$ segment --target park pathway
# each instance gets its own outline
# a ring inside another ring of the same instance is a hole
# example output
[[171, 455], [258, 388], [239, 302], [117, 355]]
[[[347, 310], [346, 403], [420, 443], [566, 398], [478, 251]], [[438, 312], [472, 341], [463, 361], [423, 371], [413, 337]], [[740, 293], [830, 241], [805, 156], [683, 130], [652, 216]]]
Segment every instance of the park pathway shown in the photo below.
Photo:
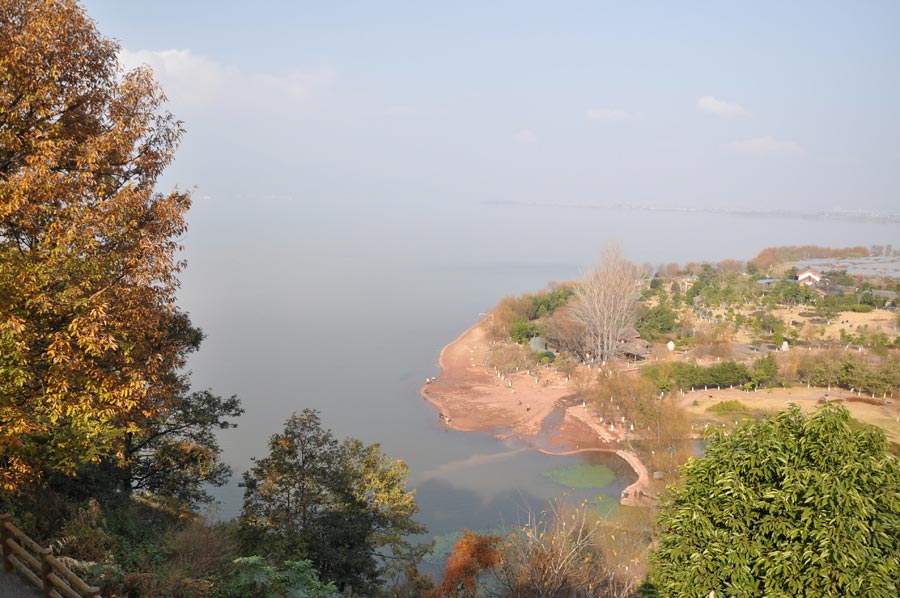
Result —
[[0, 598], [40, 598], [41, 594], [20, 576], [14, 573], [4, 573], [0, 570]]

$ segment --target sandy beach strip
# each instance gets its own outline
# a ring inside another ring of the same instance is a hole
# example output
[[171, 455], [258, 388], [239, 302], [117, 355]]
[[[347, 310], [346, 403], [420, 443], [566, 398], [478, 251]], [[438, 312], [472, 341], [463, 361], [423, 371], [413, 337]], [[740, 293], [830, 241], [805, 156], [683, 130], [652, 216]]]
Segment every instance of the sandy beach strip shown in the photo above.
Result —
[[[500, 438], [515, 434], [521, 437], [533, 436], [541, 431], [544, 421], [559, 405], [560, 401], [573, 395], [575, 390], [567, 384], [564, 375], [549, 367], [542, 367], [530, 372], [521, 371], [503, 377], [486, 365], [492, 342], [488, 336], [489, 318], [483, 318], [442, 349], [439, 358], [440, 374], [423, 385], [419, 394], [435, 407], [441, 422], [449, 428], [460, 431], [490, 431]], [[585, 451], [611, 451], [624, 460], [635, 472], [637, 480], [623, 491], [621, 504], [643, 506], [653, 502], [649, 495], [650, 475], [636, 454], [617, 448], [624, 437], [624, 430], [610, 431], [584, 404], [567, 407], [560, 428], [554, 431], [550, 444], [566, 451], [542, 450], [550, 454], [572, 454]]]
[[440, 375], [420, 388], [420, 395], [436, 407], [443, 423], [452, 429], [463, 431], [492, 431], [499, 436], [512, 434], [533, 435], [540, 431], [544, 419], [553, 411], [560, 399], [573, 394], [563, 375], [548, 367], [542, 367], [530, 372], [522, 371], [501, 377], [485, 364], [491, 348], [488, 332], [489, 320], [484, 318], [442, 349], [439, 357]]

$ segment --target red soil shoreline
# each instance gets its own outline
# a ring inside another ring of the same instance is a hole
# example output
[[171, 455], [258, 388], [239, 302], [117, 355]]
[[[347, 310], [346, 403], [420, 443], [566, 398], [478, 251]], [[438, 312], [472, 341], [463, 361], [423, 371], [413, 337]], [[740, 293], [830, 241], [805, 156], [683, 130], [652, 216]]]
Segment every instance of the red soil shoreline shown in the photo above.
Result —
[[[489, 431], [500, 437], [516, 435], [526, 440], [540, 431], [546, 418], [558, 407], [560, 401], [574, 395], [574, 389], [569, 386], [564, 375], [548, 367], [504, 376], [485, 365], [491, 345], [487, 332], [488, 320], [484, 318], [466, 330], [441, 350], [438, 362], [441, 372], [438, 377], [427, 380], [419, 394], [437, 409], [442, 423], [452, 429], [460, 431]], [[650, 478], [646, 468], [634, 453], [615, 448], [618, 441], [625, 438], [624, 430], [610, 431], [585, 406], [577, 405], [566, 409], [562, 424], [554, 433], [550, 443], [561, 448], [561, 452], [539, 449], [548, 454], [564, 455], [590, 451], [614, 453], [625, 461], [635, 472], [637, 480], [622, 492], [621, 504], [632, 506], [647, 506], [653, 500], [648, 494]]]

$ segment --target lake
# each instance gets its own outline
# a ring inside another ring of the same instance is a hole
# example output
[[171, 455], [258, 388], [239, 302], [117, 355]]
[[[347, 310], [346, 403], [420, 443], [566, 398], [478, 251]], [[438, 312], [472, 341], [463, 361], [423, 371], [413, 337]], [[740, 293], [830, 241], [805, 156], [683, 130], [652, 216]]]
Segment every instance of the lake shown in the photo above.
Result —
[[[542, 289], [548, 282], [576, 278], [598, 257], [605, 240], [621, 240], [626, 256], [637, 262], [658, 263], [751, 258], [765, 246], [813, 244], [836, 246], [897, 243], [897, 224], [819, 220], [809, 227], [802, 218], [656, 212], [615, 208], [560, 208], [451, 201], [372, 201], [320, 202], [282, 197], [197, 200], [184, 241], [189, 267], [182, 276], [181, 305], [208, 337], [190, 365], [194, 387], [239, 395], [247, 411], [236, 429], [220, 435], [226, 460], [235, 469], [234, 483], [218, 491], [221, 518], [239, 514], [242, 492], [236, 485], [253, 456], [265, 456], [267, 437], [281, 430], [290, 413], [309, 407], [321, 410], [323, 423], [339, 437], [355, 436], [367, 443], [380, 443], [388, 454], [408, 462], [410, 487], [416, 488], [422, 520], [436, 536], [464, 527], [477, 529], [515, 520], [522, 510], [559, 495], [564, 488], [543, 474], [549, 469], [584, 460], [580, 457], [552, 457], [485, 434], [450, 432], [439, 424], [437, 414], [417, 393], [426, 377], [438, 374], [437, 360], [440, 350], [505, 295]], [[627, 472], [598, 492], [614, 500], [630, 478]], [[616, 458], [591, 456], [590, 460], [616, 466]]]

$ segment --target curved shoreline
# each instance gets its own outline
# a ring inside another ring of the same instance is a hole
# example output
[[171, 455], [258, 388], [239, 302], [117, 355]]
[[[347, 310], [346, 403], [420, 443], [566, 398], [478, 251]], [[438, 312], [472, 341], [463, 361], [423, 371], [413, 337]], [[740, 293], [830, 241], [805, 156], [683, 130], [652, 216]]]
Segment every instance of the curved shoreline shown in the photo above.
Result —
[[623, 490], [619, 503], [625, 506], [649, 506], [655, 498], [651, 495], [643, 492], [648, 487], [650, 480], [649, 473], [641, 460], [633, 452], [612, 448], [586, 448], [559, 452], [551, 451], [538, 447], [539, 451], [545, 454], [557, 456], [567, 456], [589, 452], [601, 452], [614, 454], [624, 461], [637, 475], [637, 479]]
[[[448, 428], [458, 431], [490, 431], [499, 436], [498, 431], [509, 429], [511, 434], [533, 436], [541, 430], [544, 421], [558, 406], [558, 402], [572, 393], [557, 371], [547, 368], [510, 374], [491, 376], [483, 364], [477, 364], [477, 358], [488, 354], [485, 316], [441, 349], [438, 360], [440, 375], [427, 379], [418, 394], [439, 411], [441, 423]], [[650, 479], [648, 470], [635, 453], [616, 447], [591, 447], [557, 452], [537, 447], [544, 454], [563, 456], [587, 452], [614, 453], [632, 469], [637, 479], [622, 491], [619, 504], [630, 506], [650, 506], [656, 498], [648, 494]], [[582, 443], [585, 432], [591, 435], [591, 442], [617, 443], [618, 439], [609, 433], [582, 407], [565, 409], [565, 417], [582, 424]], [[569, 432], [566, 437], [575, 447]], [[554, 438], [562, 438], [557, 429]]]
[[[439, 375], [433, 379], [435, 380], [444, 374], [445, 369], [444, 360], [445, 354], [449, 348], [457, 343], [461, 342], [463, 338], [483, 323], [485, 316], [480, 320], [466, 329], [452, 341], [442, 347], [438, 359]], [[432, 383], [427, 381], [419, 390], [419, 395], [433, 406], [439, 409], [439, 413], [443, 414], [445, 407], [441, 401], [426, 391]], [[443, 422], [448, 428], [458, 431], [476, 431], [478, 430], [464, 428], [453, 425], [451, 418], [450, 422]]]

